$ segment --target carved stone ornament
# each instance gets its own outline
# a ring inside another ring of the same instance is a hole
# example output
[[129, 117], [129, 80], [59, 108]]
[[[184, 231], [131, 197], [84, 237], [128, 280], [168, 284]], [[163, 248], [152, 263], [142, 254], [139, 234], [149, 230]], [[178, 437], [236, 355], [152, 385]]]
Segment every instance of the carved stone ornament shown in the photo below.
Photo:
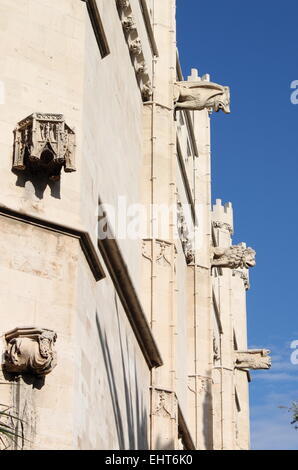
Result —
[[56, 352], [54, 349], [54, 344], [58, 335], [54, 331], [46, 329], [41, 329], [33, 327], [26, 327], [22, 328], [16, 328], [6, 333], [5, 338], [7, 345], [4, 357], [4, 367], [7, 372], [12, 373], [29, 373], [39, 376], [43, 376], [51, 372], [57, 363]]
[[193, 245], [190, 239], [190, 236], [185, 217], [183, 210], [183, 206], [179, 199], [177, 202], [177, 226], [179, 237], [181, 241], [184, 254], [185, 255], [186, 263], [189, 264], [193, 263], [195, 258], [194, 252]]
[[202, 110], [206, 108], [217, 112], [221, 110], [225, 113], [230, 113], [230, 92], [229, 87], [219, 85], [219, 84], [201, 80], [202, 81], [183, 81], [177, 82], [174, 86], [174, 97], [175, 109]]
[[118, 7], [123, 9], [131, 7], [130, 6], [130, 1], [128, 0], [117, 0], [117, 3]]
[[65, 172], [71, 172], [75, 171], [74, 161], [75, 151], [75, 132], [66, 124], [62, 114], [48, 114], [34, 113], [23, 120], [19, 122], [14, 132], [14, 152], [13, 169], [21, 171], [28, 170], [32, 173], [37, 173], [41, 172], [53, 180], [59, 180], [62, 167], [64, 167]]
[[124, 29], [124, 30], [128, 32], [136, 29], [136, 25], [133, 17], [131, 16], [126, 16], [122, 21], [122, 25]]
[[271, 359], [269, 355], [271, 351], [266, 349], [253, 349], [245, 351], [235, 351], [235, 368], [240, 369], [270, 369], [271, 365]]
[[235, 269], [239, 268], [248, 268], [252, 267], [256, 265], [255, 258], [256, 252], [252, 248], [243, 246], [242, 243], [238, 245], [232, 246], [226, 248], [212, 247], [213, 254], [212, 267], [218, 267]]
[[148, 101], [152, 97], [153, 91], [152, 86], [150, 82], [147, 82], [149, 83], [143, 85], [142, 88], [142, 96], [144, 100], [144, 101]]
[[129, 46], [130, 52], [134, 55], [140, 55], [142, 52], [142, 47], [141, 40], [138, 38], [130, 42]]
[[217, 228], [227, 230], [232, 236], [233, 232], [233, 229], [231, 225], [227, 223], [219, 221], [213, 221], [212, 224], [214, 228]]

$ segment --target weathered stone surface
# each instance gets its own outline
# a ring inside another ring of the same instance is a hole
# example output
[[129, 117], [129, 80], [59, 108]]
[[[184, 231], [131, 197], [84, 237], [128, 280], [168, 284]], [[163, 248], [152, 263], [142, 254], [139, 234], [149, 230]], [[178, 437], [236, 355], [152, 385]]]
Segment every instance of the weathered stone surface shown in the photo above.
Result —
[[193, 82], [189, 81], [185, 81], [181, 82], [177, 82], [174, 86], [174, 100], [176, 109], [202, 110], [207, 109], [217, 112], [221, 110], [225, 113], [230, 113], [230, 92], [229, 87], [222, 86], [208, 81], [197, 81]]
[[10, 331], [5, 334], [5, 339], [7, 343], [7, 347], [5, 353], [5, 360], [4, 367], [7, 372], [20, 374], [21, 373], [27, 373], [42, 376], [46, 375], [52, 371], [57, 364], [57, 355], [54, 346], [57, 336], [55, 332], [51, 330], [31, 327], [21, 327]]
[[255, 258], [256, 252], [252, 248], [244, 246], [242, 244], [238, 245], [232, 246], [225, 248], [215, 247], [212, 249], [213, 255], [212, 266], [215, 267], [229, 268], [233, 269], [240, 268], [248, 268], [252, 267], [256, 265]]
[[251, 349], [253, 350], [241, 351], [235, 351], [235, 367], [241, 369], [269, 369], [271, 366], [270, 350], [264, 349]]

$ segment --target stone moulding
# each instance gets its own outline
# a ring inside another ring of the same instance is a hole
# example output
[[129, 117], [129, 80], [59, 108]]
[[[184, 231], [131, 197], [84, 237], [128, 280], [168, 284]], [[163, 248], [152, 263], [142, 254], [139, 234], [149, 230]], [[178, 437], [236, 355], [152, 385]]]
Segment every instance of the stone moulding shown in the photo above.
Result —
[[240, 351], [235, 351], [235, 368], [240, 369], [252, 369], [256, 370], [261, 369], [269, 369], [271, 366], [271, 359], [269, 355], [271, 351], [267, 349], [250, 349], [252, 350]]
[[255, 257], [256, 253], [253, 249], [249, 247], [243, 246], [243, 244], [238, 244], [240, 245], [236, 245], [224, 248], [217, 247], [213, 247], [212, 250], [213, 259], [212, 260], [212, 267], [231, 268], [231, 269], [244, 268], [249, 268], [255, 266]]
[[229, 87], [224, 86], [204, 80], [197, 81], [178, 81], [174, 86], [174, 97], [175, 109], [201, 110], [205, 109], [212, 110], [216, 112], [220, 110], [227, 114], [230, 113], [230, 92]]
[[133, 14], [131, 4], [128, 0], [116, 0], [120, 19], [127, 44], [130, 54], [136, 77], [140, 90], [143, 102], [147, 102], [151, 100], [153, 94], [153, 90], [148, 70], [143, 51], [142, 43], [138, 31]]
[[41, 173], [46, 174], [50, 180], [59, 180], [62, 166], [65, 172], [71, 172], [75, 171], [74, 159], [75, 155], [75, 132], [65, 122], [64, 116], [61, 114], [34, 113], [29, 116], [18, 123], [14, 131], [14, 150], [13, 169], [20, 171], [29, 170], [32, 174]]
[[7, 372], [16, 374], [27, 373], [39, 376], [44, 376], [51, 372], [57, 364], [57, 356], [54, 347], [57, 335], [54, 331], [47, 329], [31, 327], [22, 327], [13, 329], [5, 334], [5, 338], [7, 345], [4, 357], [4, 368]]

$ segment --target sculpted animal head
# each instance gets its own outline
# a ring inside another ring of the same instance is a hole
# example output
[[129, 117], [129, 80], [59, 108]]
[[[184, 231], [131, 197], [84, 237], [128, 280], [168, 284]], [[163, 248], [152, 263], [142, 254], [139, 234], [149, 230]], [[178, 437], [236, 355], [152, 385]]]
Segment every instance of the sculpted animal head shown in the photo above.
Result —
[[230, 92], [229, 87], [220, 85], [207, 81], [184, 81], [175, 83], [174, 98], [175, 108], [178, 109], [201, 110], [207, 108], [217, 112], [221, 110], [225, 113], [230, 113]]
[[223, 249], [217, 247], [213, 249], [213, 257], [212, 266], [227, 267], [232, 269], [243, 268], [249, 268], [255, 266], [256, 262], [255, 260], [256, 252], [252, 248], [243, 246], [242, 244], [238, 245], [232, 246]]

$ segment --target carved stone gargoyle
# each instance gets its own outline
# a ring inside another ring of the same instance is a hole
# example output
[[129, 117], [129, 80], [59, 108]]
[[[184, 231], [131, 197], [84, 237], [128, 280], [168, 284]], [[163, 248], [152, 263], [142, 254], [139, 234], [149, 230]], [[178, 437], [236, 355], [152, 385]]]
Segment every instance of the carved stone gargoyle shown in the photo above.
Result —
[[28, 170], [34, 174], [41, 172], [54, 181], [59, 180], [62, 167], [64, 167], [65, 172], [71, 172], [75, 171], [74, 161], [75, 151], [75, 132], [66, 124], [62, 114], [50, 114], [34, 113], [31, 115], [19, 122], [14, 132], [14, 150], [13, 169], [21, 171]]
[[254, 370], [263, 369], [270, 369], [271, 365], [271, 359], [269, 355], [271, 351], [266, 349], [252, 349], [245, 351], [235, 351], [235, 368], [240, 369], [256, 369]]
[[54, 346], [57, 336], [55, 332], [51, 330], [32, 327], [25, 327], [21, 328], [16, 328], [6, 333], [5, 338], [7, 345], [4, 357], [4, 369], [10, 373], [27, 373], [39, 376], [43, 376], [51, 372], [57, 363], [56, 350], [55, 352]]
[[255, 266], [256, 263], [255, 259], [256, 253], [252, 248], [244, 246], [241, 244], [225, 248], [215, 247], [212, 248], [212, 262], [211, 260], [212, 267], [218, 267], [235, 269], [240, 268], [249, 268]]
[[202, 80], [200, 81], [183, 81], [177, 82], [174, 86], [174, 97], [175, 109], [202, 110], [206, 108], [217, 112], [221, 110], [225, 113], [230, 113], [230, 91], [229, 87]]

